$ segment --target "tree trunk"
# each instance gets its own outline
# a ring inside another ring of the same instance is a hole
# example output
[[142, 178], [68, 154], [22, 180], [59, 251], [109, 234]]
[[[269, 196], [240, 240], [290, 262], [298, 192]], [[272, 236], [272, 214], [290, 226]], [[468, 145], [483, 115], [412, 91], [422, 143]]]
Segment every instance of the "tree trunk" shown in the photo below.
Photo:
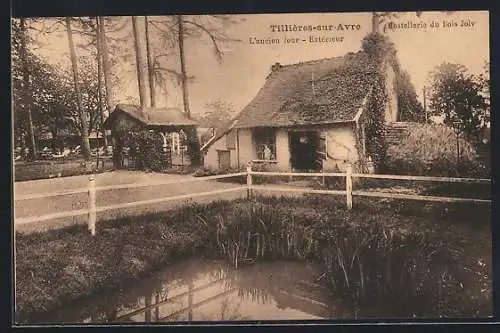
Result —
[[144, 62], [144, 59], [141, 41], [139, 37], [139, 32], [137, 22], [137, 16], [132, 16], [132, 20], [134, 37], [135, 44], [136, 62], [138, 82], [139, 94], [141, 107], [145, 107], [149, 106], [149, 101], [147, 100], [146, 85], [145, 74], [143, 66]]
[[105, 129], [103, 128], [104, 118], [104, 112], [105, 108], [104, 103], [104, 98], [102, 93], [103, 89], [102, 85], [103, 81], [102, 78], [103, 74], [102, 65], [102, 42], [101, 36], [99, 32], [101, 30], [100, 25], [99, 19], [96, 17], [97, 29], [98, 33], [97, 34], [97, 53], [98, 75], [98, 99], [99, 103], [100, 123], [100, 128], [104, 141], [104, 145], [107, 149], [108, 142]]
[[148, 17], [144, 15], [145, 25], [146, 47], [147, 53], [148, 75], [149, 81], [150, 95], [151, 105], [152, 107], [156, 107], [156, 91], [155, 84], [154, 71], [153, 56], [150, 43], [149, 32], [149, 28]]
[[182, 91], [183, 95], [184, 111], [187, 117], [190, 118], [190, 113], [189, 102], [187, 82], [187, 74], [185, 62], [184, 43], [184, 30], [182, 14], [177, 16], [178, 30], [178, 39], [180, 59], [181, 69], [181, 73], [182, 77], [181, 82]]
[[[52, 133], [52, 143], [53, 153], [56, 154], [57, 154], [58, 150], [58, 132], [59, 118], [59, 114], [56, 109], [54, 113], [55, 116], [54, 121], [54, 125]], [[49, 108], [51, 107], [49, 104]]]
[[24, 130], [21, 130], [20, 139], [21, 150], [21, 154], [22, 158], [26, 160], [27, 159], [26, 152], [26, 137], [25, 139], [26, 134], [25, 134]]
[[[189, 101], [187, 81], [187, 73], [185, 61], [184, 40], [184, 30], [183, 19], [182, 15], [177, 15], [178, 33], [178, 39], [180, 59], [182, 80], [181, 81], [183, 96], [184, 110], [185, 115], [189, 118], [191, 118], [189, 105]], [[186, 129], [185, 133], [188, 139], [188, 151], [192, 166], [199, 166], [201, 159], [199, 149], [200, 151], [200, 146], [198, 137], [195, 128]]]
[[[99, 121], [99, 127], [97, 133], [101, 132], [104, 139], [104, 146], [107, 147], [107, 140], [105, 131], [103, 127], [104, 117], [103, 112], [104, 114], [104, 99], [102, 93], [102, 78], [101, 57], [101, 53], [99, 39], [98, 37], [97, 50], [97, 72], [98, 70], [97, 76], [98, 80], [97, 84], [98, 94]], [[99, 143], [99, 135], [97, 135], [97, 153], [96, 169], [99, 169], [100, 156], [99, 151], [100, 144]], [[98, 26], [97, 27], [99, 30]]]
[[381, 32], [379, 31], [380, 25], [380, 21], [379, 14], [378, 14], [375, 12], [373, 12], [372, 15], [372, 33], [377, 33]]
[[70, 52], [72, 67], [74, 88], [75, 90], [78, 113], [80, 118], [81, 126], [80, 133], [81, 131], [82, 150], [83, 156], [86, 161], [89, 161], [91, 157], [90, 150], [90, 145], [88, 135], [89, 135], [88, 126], [88, 120], [82, 106], [81, 95], [79, 84], [78, 67], [77, 62], [77, 58], [73, 38], [71, 24], [71, 17], [66, 17], [65, 20], [66, 24], [66, 28]]
[[30, 91], [29, 76], [29, 71], [27, 59], [27, 36], [26, 19], [21, 17], [20, 21], [20, 25], [22, 34], [21, 39], [21, 53], [20, 55], [22, 63], [23, 73], [23, 85], [24, 103], [28, 117], [29, 151], [30, 151], [29, 158], [31, 160], [37, 160], [37, 150], [35, 138], [34, 131], [31, 108], [32, 104], [32, 100]]
[[105, 29], [105, 25], [103, 17], [98, 17], [98, 21], [99, 23], [98, 28], [101, 46], [102, 65], [103, 69], [105, 87], [108, 110], [108, 117], [114, 107], [113, 95], [111, 77], [111, 72], [107, 42]]

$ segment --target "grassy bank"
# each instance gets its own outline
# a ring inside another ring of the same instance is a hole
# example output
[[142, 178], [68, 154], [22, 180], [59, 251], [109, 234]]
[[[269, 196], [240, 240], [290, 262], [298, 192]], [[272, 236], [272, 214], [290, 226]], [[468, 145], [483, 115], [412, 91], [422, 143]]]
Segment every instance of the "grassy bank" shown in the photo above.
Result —
[[99, 223], [96, 237], [89, 236], [84, 226], [77, 226], [38, 234], [16, 235], [16, 315], [19, 321], [32, 318], [101, 289], [121, 288], [171, 262], [199, 254], [225, 258], [239, 266], [253, 261], [282, 258], [313, 260], [323, 264], [332, 289], [361, 306], [370, 302], [397, 296], [393, 303], [414, 300], [414, 306], [407, 310], [416, 315], [488, 315], [491, 311], [491, 240], [488, 209], [475, 207], [474, 216], [463, 214], [473, 209], [461, 205], [425, 205], [386, 201], [355, 201], [355, 210], [346, 212], [342, 200], [319, 197], [299, 198], [257, 198], [252, 201], [217, 202], [205, 205], [191, 205], [171, 212]]

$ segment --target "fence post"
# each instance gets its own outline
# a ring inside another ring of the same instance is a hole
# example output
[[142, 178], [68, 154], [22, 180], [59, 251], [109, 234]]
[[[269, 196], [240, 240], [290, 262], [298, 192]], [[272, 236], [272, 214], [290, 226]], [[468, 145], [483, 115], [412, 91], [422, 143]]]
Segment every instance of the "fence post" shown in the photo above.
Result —
[[251, 163], [250, 161], [247, 165], [246, 171], [247, 173], [247, 199], [250, 199], [251, 197], [252, 178], [251, 171], [252, 173], [251, 167]]
[[90, 232], [93, 237], [95, 235], [96, 213], [96, 198], [95, 181], [94, 177], [90, 177], [89, 180], [88, 202], [88, 229]]
[[351, 164], [347, 164], [346, 169], [346, 197], [347, 209], [350, 210], [352, 209], [352, 166]]

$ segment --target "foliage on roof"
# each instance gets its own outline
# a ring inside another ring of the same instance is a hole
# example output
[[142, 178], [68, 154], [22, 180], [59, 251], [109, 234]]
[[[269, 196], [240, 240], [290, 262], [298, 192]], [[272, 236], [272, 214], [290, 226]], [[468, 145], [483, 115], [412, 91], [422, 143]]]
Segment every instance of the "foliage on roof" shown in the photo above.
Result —
[[375, 72], [375, 68], [371, 59], [366, 53], [360, 52], [356, 53], [350, 53], [342, 57], [329, 58], [289, 65], [274, 65], [273, 70], [268, 77], [264, 85], [255, 97], [242, 111], [237, 117], [236, 128], [266, 126], [286, 126], [316, 124], [321, 124], [352, 121], [360, 107], [372, 84]]

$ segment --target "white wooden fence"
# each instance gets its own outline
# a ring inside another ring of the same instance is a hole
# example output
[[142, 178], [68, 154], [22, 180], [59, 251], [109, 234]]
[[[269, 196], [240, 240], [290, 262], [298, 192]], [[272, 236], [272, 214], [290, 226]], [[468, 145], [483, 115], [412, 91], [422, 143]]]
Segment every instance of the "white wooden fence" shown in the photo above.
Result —
[[[110, 210], [133, 207], [143, 205], [160, 203], [177, 200], [246, 190], [249, 199], [254, 191], [261, 191], [295, 193], [313, 193], [345, 196], [347, 208], [352, 209], [352, 197], [356, 196], [426, 201], [443, 202], [491, 203], [491, 200], [482, 199], [415, 195], [392, 193], [353, 190], [352, 178], [364, 178], [398, 180], [415, 181], [468, 183], [491, 184], [491, 179], [414, 176], [371, 174], [353, 173], [349, 166], [345, 173], [304, 173], [270, 172], [253, 171], [250, 164], [245, 172], [202, 177], [194, 177], [190, 179], [149, 183], [114, 185], [95, 187], [95, 177], [89, 177], [89, 186], [85, 188], [80, 188], [64, 191], [15, 196], [15, 201], [61, 196], [80, 193], [88, 193], [88, 208], [84, 209], [67, 211], [39, 216], [16, 219], [16, 223], [29, 223], [75, 216], [88, 215], [88, 229], [91, 234], [95, 236], [96, 222], [96, 213]], [[98, 207], [96, 207], [96, 191], [125, 189], [197, 182], [237, 177], [246, 176], [246, 184], [230, 188], [160, 198], [147, 200], [130, 202]], [[304, 177], [345, 177], [345, 190], [329, 190], [306, 188], [283, 187], [272, 185], [253, 185], [253, 179], [254, 175], [263, 176]]]

